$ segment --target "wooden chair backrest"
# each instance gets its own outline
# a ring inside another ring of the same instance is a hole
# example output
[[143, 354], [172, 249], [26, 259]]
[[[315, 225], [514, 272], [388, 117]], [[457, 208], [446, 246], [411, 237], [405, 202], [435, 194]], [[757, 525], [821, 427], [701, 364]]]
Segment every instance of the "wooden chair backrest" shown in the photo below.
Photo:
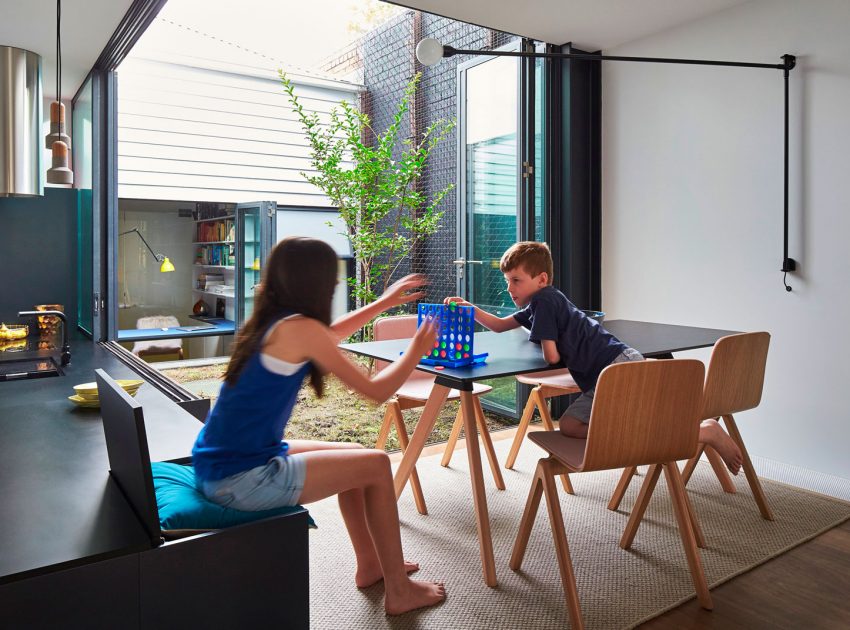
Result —
[[[377, 341], [412, 338], [416, 333], [418, 321], [418, 315], [400, 315], [383, 317], [375, 321], [373, 328], [374, 340]], [[376, 360], [376, 371], [382, 370], [389, 364], [384, 361]]]
[[613, 364], [603, 370], [596, 387], [584, 457], [581, 470], [601, 470], [665, 462], [689, 458], [696, 452], [703, 383], [705, 371], [703, 362], [692, 359], [630, 362]]
[[770, 335], [766, 332], [755, 332], [727, 336], [718, 340], [713, 349], [708, 369], [704, 390], [701, 419], [711, 418], [735, 413], [753, 408], [759, 405], [762, 394]]

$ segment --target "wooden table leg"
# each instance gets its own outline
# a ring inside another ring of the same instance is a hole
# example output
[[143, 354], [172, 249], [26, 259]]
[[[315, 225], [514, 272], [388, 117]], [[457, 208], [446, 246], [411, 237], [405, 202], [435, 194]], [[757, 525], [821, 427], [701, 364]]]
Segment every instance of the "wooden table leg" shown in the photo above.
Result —
[[[431, 434], [439, 413], [443, 406], [449, 394], [449, 388], [435, 384], [415, 428], [409, 444], [403, 455], [402, 459], [394, 477], [395, 498], [399, 498], [410, 475], [425, 445], [427, 438]], [[472, 410], [473, 428], [474, 430], [474, 410]]]
[[497, 585], [496, 571], [486, 496], [483, 479], [483, 474], [478, 441], [476, 437], [476, 418], [474, 397], [472, 392], [461, 391], [461, 403], [463, 410], [464, 427], [467, 438], [466, 443], [469, 465], [479, 542], [479, 546], [485, 583], [489, 586], [493, 587]]

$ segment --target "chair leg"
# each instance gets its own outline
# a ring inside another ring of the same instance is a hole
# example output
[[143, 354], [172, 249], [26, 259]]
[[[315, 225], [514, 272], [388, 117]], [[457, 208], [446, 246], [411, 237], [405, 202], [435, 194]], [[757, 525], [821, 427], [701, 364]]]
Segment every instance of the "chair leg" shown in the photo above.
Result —
[[538, 409], [541, 415], [541, 419], [545, 429], [548, 431], [554, 431], [554, 426], [547, 400], [542, 394], [539, 387], [532, 390], [532, 396], [534, 396]]
[[520, 447], [528, 429], [528, 427], [533, 416], [536, 398], [533, 393], [529, 396], [525, 406], [517, 428], [513, 442], [506, 460], [505, 467], [508, 469], [513, 469]]
[[746, 477], [756, 502], [763, 518], [770, 521], [774, 520], [773, 514], [768, 505], [766, 498], [747, 451], [744, 445], [742, 438], [732, 415], [731, 414], [722, 416], [728, 430], [729, 434], [738, 445], [743, 455], [743, 466]]
[[[620, 542], [620, 547], [624, 549], [630, 549], [660, 475], [661, 471], [661, 467], [656, 464], [650, 466], [640, 490], [639, 495], [633, 508]], [[621, 483], [630, 469], [626, 468], [621, 478]]]
[[684, 485], [687, 485], [698, 463], [701, 456], [705, 449], [705, 443], [698, 443], [697, 452], [686, 463], [681, 472], [682, 479]]
[[[539, 387], [531, 391], [535, 400], [545, 429], [551, 432], [555, 430], [547, 399], [543, 395]], [[560, 476], [565, 491], [570, 495], [574, 495], [575, 493], [568, 474], [569, 473], [565, 473]]]
[[489, 432], [481, 405], [479, 396], [473, 396], [476, 416], [476, 421], [481, 438], [495, 482], [497, 489], [501, 490], [505, 490], [506, 486], [499, 467], [492, 440]]
[[736, 494], [736, 488], [728, 470], [719, 454], [712, 447], [706, 447], [705, 452], [706, 456], [716, 475], [724, 492], [732, 494]]
[[398, 405], [397, 401], [394, 399], [387, 403], [385, 413], [375, 446], [376, 449], [381, 450], [385, 450], [386, 443], [388, 438], [390, 429], [393, 421], [393, 412], [392, 405]]
[[688, 509], [688, 503], [678, 466], [676, 462], [668, 462], [663, 465], [669, 492], [671, 496], [679, 530], [698, 599], [704, 609], [711, 610], [713, 605], [702, 565], [699, 551], [697, 547]]
[[441, 466], [446, 467], [448, 466], [450, 462], [463, 425], [462, 409], [462, 405], [459, 404], [456, 418], [451, 431], [450, 436], [447, 442], [441, 462]]
[[[689, 517], [694, 534], [697, 546], [702, 549], [705, 548], [705, 540], [704, 535], [694, 509], [693, 504], [686, 490], [683, 494], [688, 512]], [[684, 482], [683, 484], [682, 483], [684, 489]]]
[[[399, 404], [396, 400], [394, 405], [389, 407], [392, 411], [392, 416], [394, 420], [402, 453], [406, 451], [409, 443], [409, 439]], [[428, 514], [417, 470], [414, 465], [410, 477], [410, 481], [416, 507], [418, 512], [423, 515]]]
[[637, 466], [629, 466], [624, 469], [620, 479], [608, 504], [607, 508], [612, 511], [616, 511], [619, 507], [632, 478], [637, 472]]
[[569, 612], [571, 627], [578, 630], [584, 627], [573, 567], [570, 556], [565, 530], [564, 523], [554, 478], [553, 464], [551, 460], [543, 460], [542, 483], [549, 515], [563, 589]]
[[512, 570], [518, 571], [521, 567], [527, 547], [528, 542], [539, 507], [540, 500], [542, 495], [543, 489], [542, 481], [543, 459], [540, 459], [534, 473], [530, 490], [522, 517], [510, 560], [509, 565]]

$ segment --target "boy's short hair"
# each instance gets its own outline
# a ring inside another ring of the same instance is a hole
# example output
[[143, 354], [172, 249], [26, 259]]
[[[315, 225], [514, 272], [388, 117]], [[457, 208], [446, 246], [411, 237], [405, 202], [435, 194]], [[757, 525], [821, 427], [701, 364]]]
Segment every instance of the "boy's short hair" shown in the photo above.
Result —
[[533, 241], [524, 241], [513, 244], [502, 256], [500, 262], [500, 269], [503, 274], [520, 267], [533, 278], [543, 272], [547, 273], [548, 282], [551, 286], [553, 279], [553, 263], [551, 253], [546, 243]]

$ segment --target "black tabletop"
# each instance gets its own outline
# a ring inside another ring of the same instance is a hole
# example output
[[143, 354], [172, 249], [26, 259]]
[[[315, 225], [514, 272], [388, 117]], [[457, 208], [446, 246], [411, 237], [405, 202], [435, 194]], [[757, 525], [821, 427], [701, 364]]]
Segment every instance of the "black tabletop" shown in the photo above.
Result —
[[[487, 352], [488, 356], [485, 364], [472, 367], [438, 369], [434, 366], [418, 365], [417, 369], [439, 376], [439, 383], [462, 389], [470, 389], [472, 381], [507, 376], [552, 369], [545, 361], [539, 346], [528, 341], [528, 332], [520, 328], [503, 333], [485, 332], [475, 334], [475, 354]], [[624, 320], [606, 321], [603, 326], [622, 341], [648, 357], [668, 355], [679, 351], [712, 346], [719, 338], [737, 332], [732, 331]], [[409, 344], [410, 339], [402, 339], [360, 343], [342, 344], [340, 348], [365, 356], [388, 361], [395, 361]]]
[[[94, 381], [94, 369], [100, 367], [116, 378], [135, 378], [139, 377], [111, 354], [90, 341], [75, 337], [72, 341], [72, 363], [64, 369], [66, 376], [0, 383], [0, 453], [0, 584], [70, 566], [148, 548], [149, 538], [110, 475], [100, 410], [76, 408], [67, 398], [75, 384]], [[147, 383], [140, 388], [137, 397], [144, 407], [151, 460], [160, 461], [187, 457], [201, 425], [198, 421]]]
[[625, 320], [612, 320], [603, 322], [603, 327], [614, 335], [624, 343], [637, 350], [647, 357], [651, 357], [700, 348], [711, 347], [722, 337], [740, 333], [736, 331]]

